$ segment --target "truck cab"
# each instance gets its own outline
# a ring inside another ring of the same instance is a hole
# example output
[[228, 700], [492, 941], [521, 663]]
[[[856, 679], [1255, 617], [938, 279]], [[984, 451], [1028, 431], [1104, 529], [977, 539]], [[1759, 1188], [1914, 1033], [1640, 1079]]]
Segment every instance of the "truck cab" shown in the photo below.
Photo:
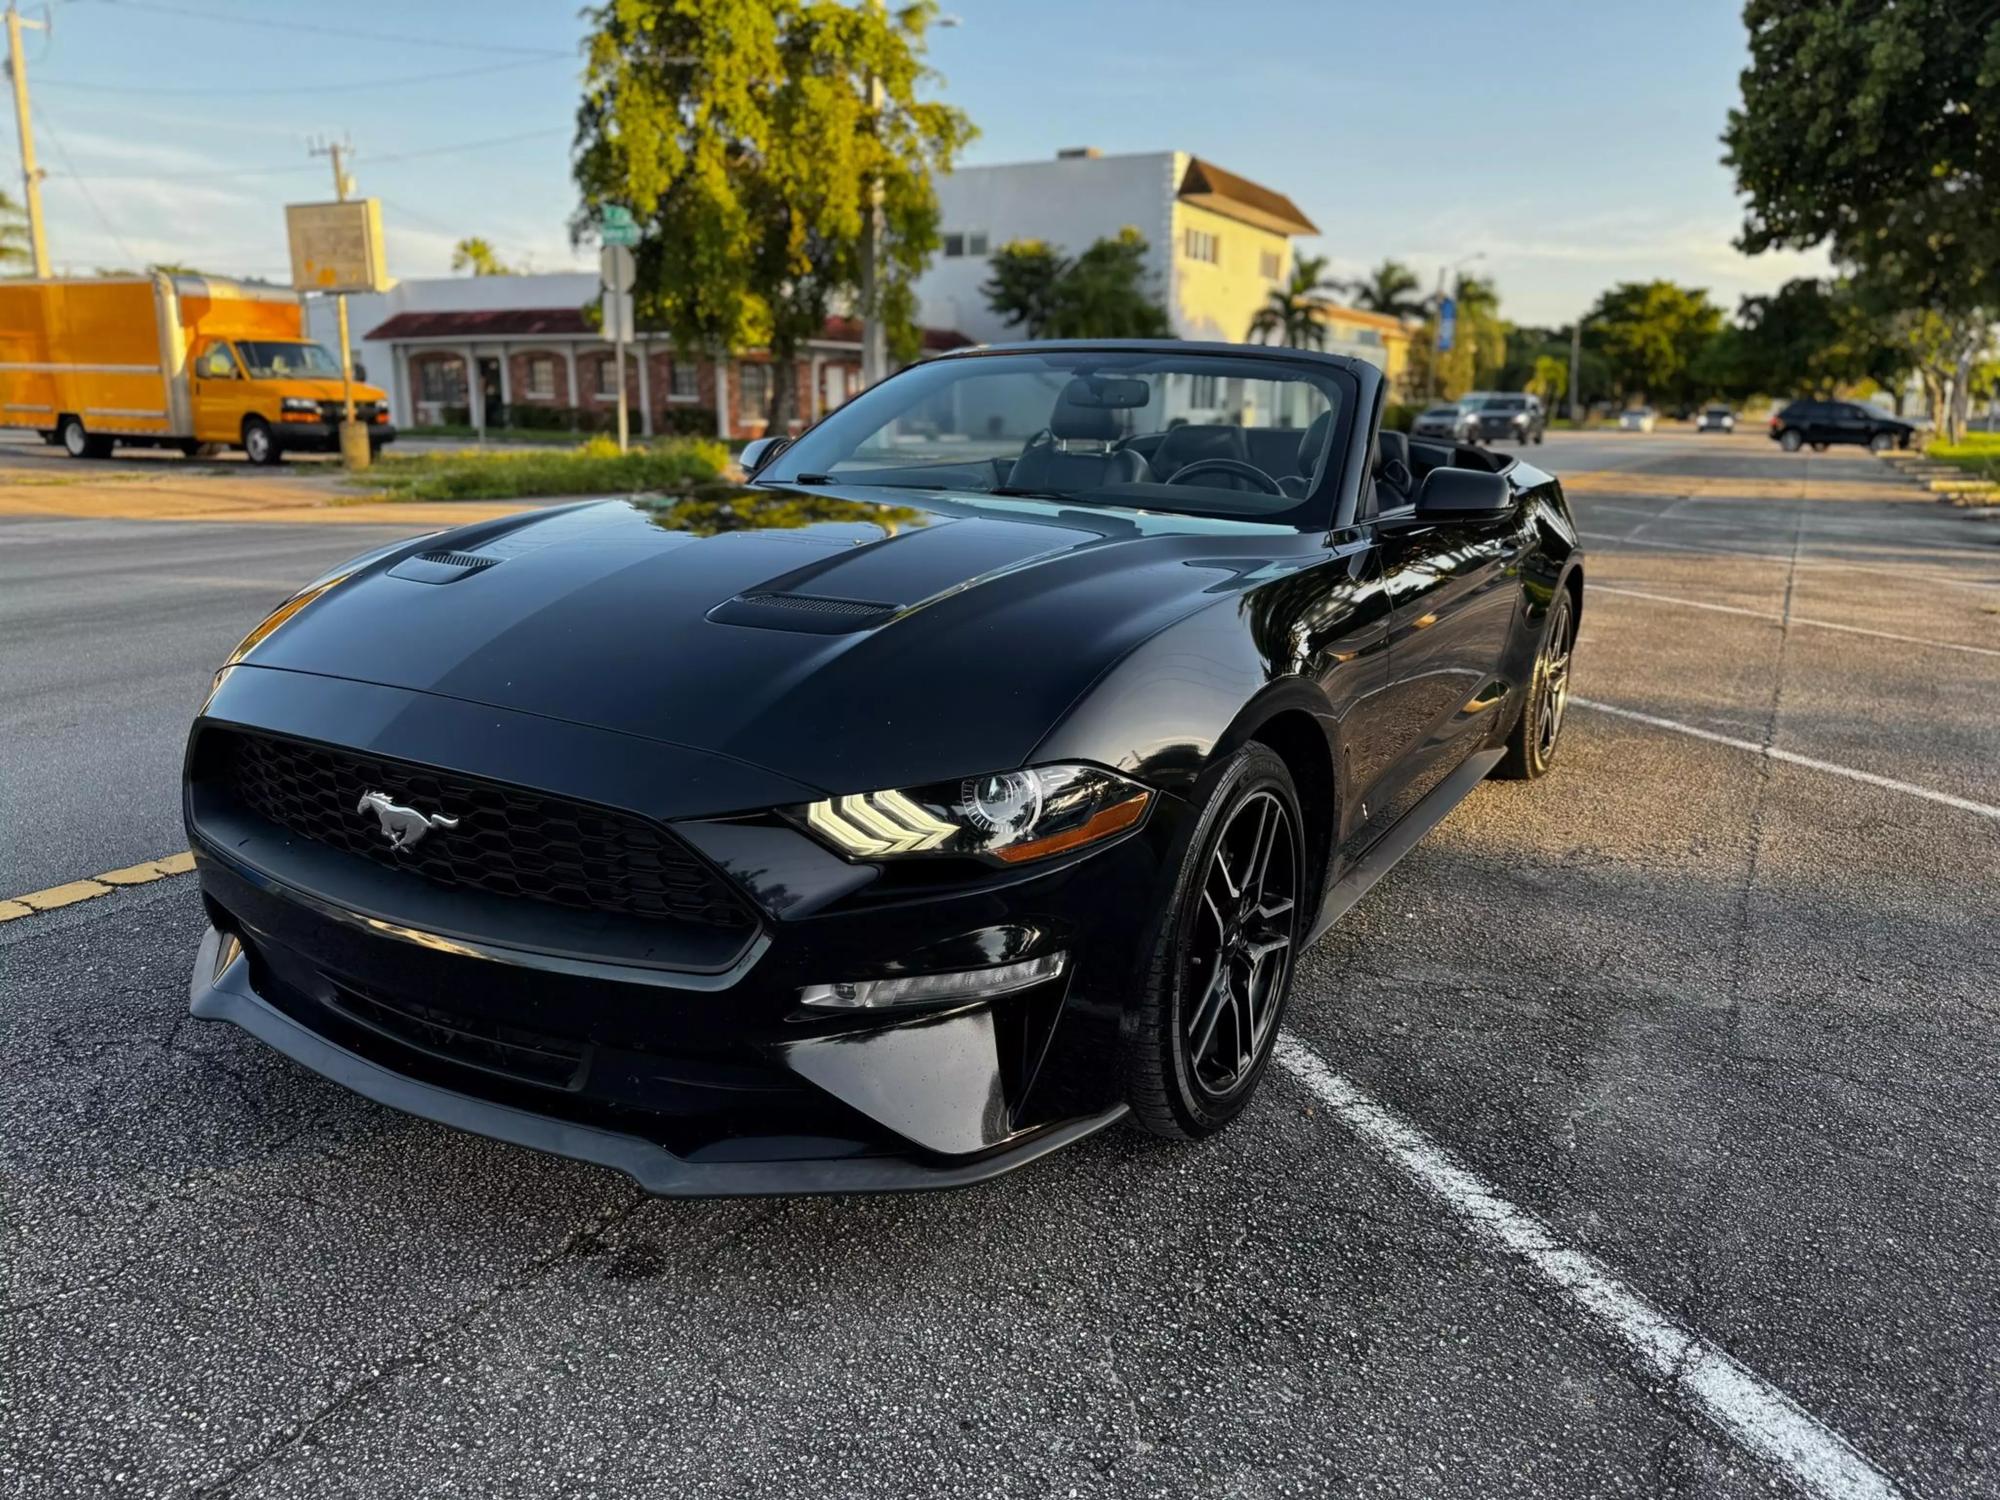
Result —
[[[337, 360], [319, 344], [298, 339], [261, 337], [206, 337], [196, 345], [189, 363], [189, 393], [194, 437], [199, 443], [242, 447], [253, 464], [277, 463], [289, 452], [339, 452], [339, 427], [344, 415], [342, 378]], [[395, 437], [384, 392], [356, 380], [352, 388], [356, 420], [367, 428], [371, 447], [376, 450]]]

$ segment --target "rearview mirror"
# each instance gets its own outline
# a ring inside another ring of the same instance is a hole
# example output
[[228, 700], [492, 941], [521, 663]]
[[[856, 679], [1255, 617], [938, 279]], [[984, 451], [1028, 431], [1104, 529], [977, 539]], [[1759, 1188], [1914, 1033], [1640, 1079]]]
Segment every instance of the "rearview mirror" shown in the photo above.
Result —
[[739, 455], [739, 462], [746, 478], [754, 478], [757, 472], [789, 445], [790, 439], [783, 436], [766, 436], [748, 442]]
[[1475, 520], [1505, 514], [1514, 506], [1512, 488], [1505, 476], [1491, 472], [1454, 468], [1432, 469], [1420, 484], [1415, 501], [1416, 517], [1421, 521]]

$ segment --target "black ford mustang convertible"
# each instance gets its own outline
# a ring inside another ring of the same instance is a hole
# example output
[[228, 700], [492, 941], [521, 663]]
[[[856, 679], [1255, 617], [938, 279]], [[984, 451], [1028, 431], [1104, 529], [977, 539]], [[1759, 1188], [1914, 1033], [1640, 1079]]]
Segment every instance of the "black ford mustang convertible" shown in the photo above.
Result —
[[368, 553], [296, 594], [251, 633], [219, 674], [189, 738], [184, 804], [210, 924], [192, 978], [193, 1013], [234, 1022], [307, 1067], [387, 1104], [474, 1131], [619, 1168], [657, 1193], [726, 1194], [936, 1187], [987, 1178], [1124, 1117], [1169, 1137], [1202, 1137], [1242, 1111], [1273, 1052], [1299, 954], [1486, 774], [1539, 777], [1559, 744], [1582, 587], [1580, 551], [1557, 481], [1515, 457], [1378, 430], [1385, 383], [1367, 363], [1283, 349], [1152, 343], [1046, 343], [949, 355], [896, 374], [803, 434], [746, 450], [747, 483], [676, 498], [601, 501], [513, 516]]

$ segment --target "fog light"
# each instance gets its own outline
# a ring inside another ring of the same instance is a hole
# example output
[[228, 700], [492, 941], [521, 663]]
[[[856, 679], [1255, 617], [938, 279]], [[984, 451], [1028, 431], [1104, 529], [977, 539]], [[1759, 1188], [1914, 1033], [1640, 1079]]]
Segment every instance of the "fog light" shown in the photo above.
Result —
[[1057, 952], [1028, 960], [973, 970], [808, 986], [799, 997], [804, 1005], [846, 1009], [881, 1008], [988, 997], [1016, 991], [1059, 976], [1066, 966], [1066, 952]]

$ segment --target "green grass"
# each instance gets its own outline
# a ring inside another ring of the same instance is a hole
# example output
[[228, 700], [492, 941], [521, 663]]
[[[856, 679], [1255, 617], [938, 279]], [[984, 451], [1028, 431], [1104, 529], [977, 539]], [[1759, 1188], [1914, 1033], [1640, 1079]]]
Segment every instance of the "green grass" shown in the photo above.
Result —
[[[580, 446], [589, 440], [590, 435], [559, 430], [519, 428], [489, 428], [484, 435], [485, 442], [564, 447]], [[478, 430], [468, 425], [439, 425], [435, 424], [401, 428], [397, 434], [401, 437], [479, 442], [480, 437]]]
[[1984, 432], [1968, 432], [1961, 443], [1954, 445], [1933, 443], [1926, 448], [1926, 457], [1962, 468], [1972, 477], [2000, 480], [2000, 433]]
[[390, 501], [420, 501], [535, 498], [598, 494], [625, 494], [681, 490], [720, 477], [730, 457], [722, 444], [702, 439], [667, 439], [620, 454], [611, 439], [597, 438], [579, 446], [502, 452], [468, 449], [455, 452], [385, 456], [371, 470], [351, 481]]

